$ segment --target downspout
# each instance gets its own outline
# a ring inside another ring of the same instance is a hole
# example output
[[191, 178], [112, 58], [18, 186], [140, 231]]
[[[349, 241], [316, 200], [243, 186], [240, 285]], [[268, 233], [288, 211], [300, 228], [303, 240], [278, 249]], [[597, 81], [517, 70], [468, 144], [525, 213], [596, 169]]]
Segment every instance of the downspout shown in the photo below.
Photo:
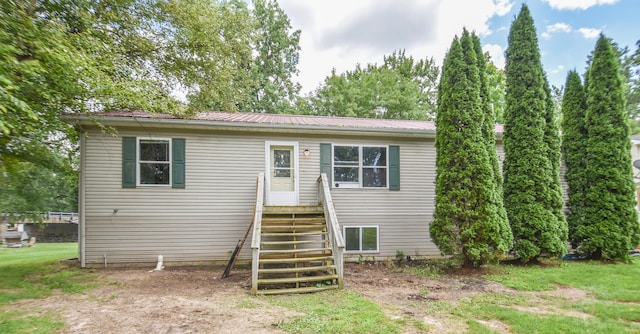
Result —
[[78, 250], [81, 269], [86, 267], [86, 258], [85, 254], [86, 248], [85, 239], [86, 231], [85, 216], [86, 218], [85, 203], [85, 195], [86, 175], [85, 171], [86, 167], [86, 140], [85, 138], [87, 134], [79, 127], [80, 132], [79, 136], [80, 148], [80, 160], [78, 206], [79, 217], [78, 224]]

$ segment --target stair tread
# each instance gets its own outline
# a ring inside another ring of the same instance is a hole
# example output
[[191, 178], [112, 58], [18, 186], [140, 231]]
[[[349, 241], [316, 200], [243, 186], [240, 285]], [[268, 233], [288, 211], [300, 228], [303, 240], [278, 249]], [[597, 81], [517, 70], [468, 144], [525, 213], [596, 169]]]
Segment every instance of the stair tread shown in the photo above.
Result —
[[269, 228], [275, 228], [279, 227], [288, 228], [303, 228], [307, 227], [314, 228], [321, 227], [325, 227], [325, 224], [297, 224], [293, 225], [289, 224], [268, 224], [266, 225], [262, 225], [262, 228], [268, 227]]
[[308, 271], [314, 271], [333, 270], [337, 269], [335, 265], [326, 265], [324, 266], [311, 266], [291, 268], [266, 268], [258, 269], [258, 274], [265, 273], [263, 274], [280, 273], [298, 273]]
[[[262, 206], [262, 221], [260, 227], [261, 239], [257, 273], [259, 277], [255, 283], [260, 287], [256, 293], [263, 295], [318, 292], [324, 290], [339, 289], [339, 284], [324, 285], [328, 280], [332, 283], [342, 279], [337, 275], [334, 255], [331, 248], [327, 248], [327, 223], [322, 205], [299, 206]], [[296, 248], [298, 244], [306, 248]]]
[[326, 235], [329, 233], [325, 231], [313, 231], [311, 232], [293, 232], [287, 233], [289, 232], [271, 233], [261, 233], [262, 237], [268, 236], [266, 237], [281, 236], [315, 236]]
[[316, 231], [319, 232], [326, 231], [326, 227], [324, 225], [308, 226], [271, 226], [265, 225], [267, 226], [261, 226], [261, 231], [269, 233], [282, 233], [305, 232]]
[[[272, 260], [278, 259], [282, 260], [287, 259], [302, 259], [322, 257], [332, 256], [332, 254], [328, 252], [323, 253], [299, 253], [294, 256], [291, 254], [282, 253], [278, 254], [263, 254], [260, 256], [260, 260]], [[302, 261], [297, 261], [300, 262]]]
[[324, 208], [321, 206], [263, 206], [263, 213], [270, 214], [289, 214], [293, 213], [300, 214], [316, 213], [321, 214], [319, 213], [324, 213]]
[[332, 260], [334, 259], [332, 255], [325, 256], [302, 257], [292, 258], [261, 258], [257, 261], [262, 264], [284, 263], [309, 262], [316, 262]]
[[290, 240], [286, 241], [261, 241], [261, 245], [266, 246], [287, 245], [294, 245], [309, 244], [313, 244], [326, 243], [326, 240], [322, 239], [316, 239], [314, 240], [298, 240], [294, 241]]
[[326, 286], [316, 287], [317, 286], [309, 287], [292, 288], [276, 289], [267, 289], [259, 290], [255, 293], [262, 295], [288, 294], [301, 293], [307, 293], [338, 289], [340, 287], [337, 285], [324, 285]]
[[296, 249], [282, 249], [264, 250], [260, 250], [261, 255], [262, 254], [275, 254], [279, 253], [286, 254], [301, 253], [312, 252], [331, 251], [331, 248], [298, 248]]
[[292, 277], [282, 278], [258, 278], [258, 284], [272, 284], [295, 283], [301, 283], [332, 280], [339, 277], [335, 274], [329, 274], [331, 275], [309, 276]]
[[263, 217], [262, 221], [265, 222], [265, 221], [269, 222], [278, 221], [287, 221], [287, 222], [291, 221], [310, 222], [320, 222], [324, 223], [326, 221], [324, 217], [273, 217], [265, 216], [267, 217]]
[[308, 225], [321, 226], [327, 225], [324, 219], [320, 220], [306, 220], [302, 221], [298, 219], [265, 219], [263, 218], [262, 222], [262, 226], [270, 226], [274, 225], [287, 226], [300, 226], [300, 225], [304, 226]]
[[313, 229], [317, 230], [326, 228], [324, 224], [320, 225], [321, 224], [311, 225], [272, 225], [268, 224], [270, 225], [262, 225], [261, 228], [262, 230], [285, 229], [287, 230], [298, 229], [302, 230], [307, 229]]

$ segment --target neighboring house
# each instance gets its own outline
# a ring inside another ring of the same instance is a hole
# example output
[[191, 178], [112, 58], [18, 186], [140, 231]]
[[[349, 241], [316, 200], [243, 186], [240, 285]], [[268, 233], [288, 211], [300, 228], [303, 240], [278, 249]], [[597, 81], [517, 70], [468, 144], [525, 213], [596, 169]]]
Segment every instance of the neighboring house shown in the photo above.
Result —
[[21, 247], [27, 244], [29, 240], [29, 237], [27, 233], [23, 231], [5, 231], [4, 234], [4, 243], [9, 247]]
[[[433, 217], [435, 190], [435, 126], [434, 122], [246, 113], [204, 112], [190, 119], [180, 119], [168, 115], [139, 112], [111, 112], [95, 115], [69, 115], [65, 118], [80, 130], [81, 167], [79, 205], [79, 258], [82, 267], [154, 263], [160, 254], [166, 263], [196, 263], [228, 260], [238, 240], [243, 238], [252, 220], [256, 198], [256, 180], [260, 172], [265, 174], [265, 205], [318, 205], [318, 178], [322, 172], [327, 174], [337, 218], [346, 242], [345, 259], [394, 257], [401, 252], [406, 256], [440, 256], [439, 251], [429, 237], [429, 223]], [[245, 247], [239, 257], [243, 260], [251, 259], [251, 249]], [[116, 133], [104, 132], [110, 126]]]
[[638, 207], [640, 208], [640, 134], [636, 134], [631, 136], [631, 157], [633, 164], [632, 173], [633, 171], [633, 176], [636, 187], [636, 199], [638, 203]]
[[[640, 160], [640, 134], [636, 134], [631, 136], [631, 156], [632, 162], [635, 162], [636, 160]], [[638, 186], [640, 183], [640, 163], [634, 163], [633, 173], [634, 175], [634, 180]]]

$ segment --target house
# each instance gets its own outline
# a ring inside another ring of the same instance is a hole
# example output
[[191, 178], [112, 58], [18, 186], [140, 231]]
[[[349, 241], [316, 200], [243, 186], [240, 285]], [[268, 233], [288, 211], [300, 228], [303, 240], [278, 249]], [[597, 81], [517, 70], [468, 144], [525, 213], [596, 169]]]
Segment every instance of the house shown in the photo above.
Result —
[[638, 204], [637, 207], [640, 208], [640, 134], [636, 134], [631, 136], [631, 154], [632, 166], [633, 166], [632, 170], [634, 182], [636, 186], [636, 200]]
[[29, 237], [27, 233], [23, 231], [5, 231], [3, 236], [4, 238], [4, 243], [9, 247], [13, 248], [17, 248], [22, 247], [28, 243]]
[[[380, 259], [401, 254], [408, 256], [439, 256], [440, 252], [430, 238], [428, 226], [434, 211], [435, 183], [435, 123], [418, 121], [243, 113], [206, 112], [189, 119], [142, 112], [109, 112], [96, 115], [67, 115], [67, 121], [76, 125], [80, 132], [81, 169], [79, 203], [79, 260], [82, 267], [153, 264], [161, 254], [166, 265], [227, 261], [238, 240], [243, 238], [252, 221], [282, 218], [283, 213], [273, 211], [279, 207], [306, 207], [309, 215], [321, 201], [319, 194], [323, 194], [321, 173], [326, 174], [327, 192], [333, 202], [325, 216], [335, 215], [337, 232], [344, 243], [344, 260]], [[252, 260], [252, 250], [244, 246], [239, 260]], [[96, 125], [96, 121], [117, 131], [113, 134]], [[297, 215], [310, 225], [316, 218]], [[264, 195], [256, 197], [256, 191], [262, 184]], [[257, 231], [250, 234], [255, 240]]]

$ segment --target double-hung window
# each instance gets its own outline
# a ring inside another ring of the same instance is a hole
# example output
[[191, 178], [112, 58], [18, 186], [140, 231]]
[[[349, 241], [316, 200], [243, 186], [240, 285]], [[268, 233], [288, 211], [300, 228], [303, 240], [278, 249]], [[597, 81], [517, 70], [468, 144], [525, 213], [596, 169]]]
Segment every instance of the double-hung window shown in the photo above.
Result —
[[169, 186], [172, 188], [185, 188], [185, 138], [160, 138], [138, 137], [122, 137], [122, 188], [135, 188], [139, 186]]
[[138, 138], [138, 168], [139, 176], [138, 180], [140, 185], [171, 185], [171, 141], [168, 139], [148, 139]]
[[336, 187], [357, 188], [387, 188], [388, 171], [387, 146], [369, 146], [347, 145], [333, 145], [333, 182]]

